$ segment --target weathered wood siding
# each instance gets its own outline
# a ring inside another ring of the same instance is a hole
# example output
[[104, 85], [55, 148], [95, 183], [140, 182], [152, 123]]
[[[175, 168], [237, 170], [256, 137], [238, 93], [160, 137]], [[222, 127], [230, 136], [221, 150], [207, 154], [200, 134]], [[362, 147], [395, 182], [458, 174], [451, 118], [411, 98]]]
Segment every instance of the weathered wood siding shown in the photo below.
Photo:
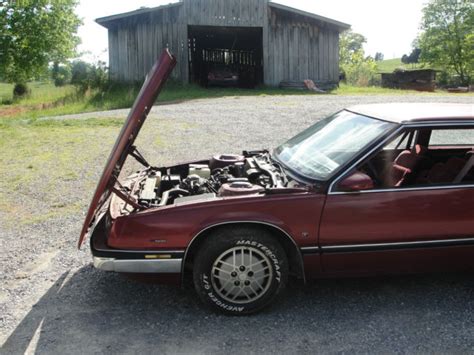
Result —
[[266, 12], [268, 5], [268, 0], [184, 0], [184, 15], [188, 24], [191, 25], [214, 26], [225, 26], [258, 27], [262, 27], [266, 18]]
[[339, 78], [339, 32], [337, 28], [305, 16], [273, 8], [268, 5], [268, 0], [185, 0], [179, 4], [148, 12], [118, 19], [109, 23], [109, 63], [111, 79], [121, 81], [142, 81], [156, 59], [165, 48], [169, 48], [171, 52], [177, 56], [178, 64], [172, 75], [174, 79], [187, 83], [189, 78], [188, 26], [262, 27], [263, 31], [263, 50], [264, 84], [276, 87], [282, 81], [296, 81], [311, 79], [318, 83], [337, 83]]
[[335, 29], [320, 24], [301, 16], [296, 16], [268, 8], [268, 29], [264, 33], [264, 43], [268, 42], [264, 47], [264, 68], [265, 84], [275, 86], [282, 81], [298, 81], [309, 79], [321, 83], [338, 83], [339, 79], [339, 32]]
[[152, 13], [122, 20], [114, 27], [109, 29], [109, 63], [111, 79], [119, 81], [142, 81], [156, 60], [165, 48], [169, 48], [172, 53], [177, 56], [180, 65], [173, 71], [172, 78], [186, 82], [188, 78], [187, 64], [188, 60], [187, 25], [180, 21], [180, 16], [181, 5]]

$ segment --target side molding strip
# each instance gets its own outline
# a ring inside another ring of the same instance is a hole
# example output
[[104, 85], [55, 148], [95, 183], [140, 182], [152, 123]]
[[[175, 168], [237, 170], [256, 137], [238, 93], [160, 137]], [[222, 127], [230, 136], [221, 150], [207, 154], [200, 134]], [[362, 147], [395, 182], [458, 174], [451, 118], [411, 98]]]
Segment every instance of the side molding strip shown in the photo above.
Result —
[[346, 245], [315, 247], [300, 248], [303, 254], [309, 254], [320, 253], [324, 254], [335, 253], [347, 253], [362, 252], [381, 251], [400, 250], [413, 249], [434, 248], [451, 247], [470, 246], [474, 246], [474, 238], [463, 238], [461, 239], [438, 240], [428, 241], [407, 242], [401, 243], [388, 243], [368, 244]]

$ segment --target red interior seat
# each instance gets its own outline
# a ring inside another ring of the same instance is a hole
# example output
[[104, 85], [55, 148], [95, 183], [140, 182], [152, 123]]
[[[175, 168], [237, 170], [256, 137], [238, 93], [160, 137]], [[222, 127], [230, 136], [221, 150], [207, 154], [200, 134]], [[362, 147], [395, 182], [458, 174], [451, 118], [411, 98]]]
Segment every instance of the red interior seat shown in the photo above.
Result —
[[436, 184], [447, 183], [453, 182], [456, 177], [465, 165], [466, 161], [462, 159], [458, 158], [451, 158], [445, 163], [438, 163], [433, 166], [430, 170], [427, 177], [427, 182], [432, 184]]
[[389, 186], [395, 187], [399, 187], [406, 181], [407, 177], [413, 173], [425, 154], [427, 150], [426, 148], [420, 145], [416, 145], [412, 150], [406, 150], [400, 153], [398, 157], [395, 159], [388, 175], [389, 181], [387, 182]]

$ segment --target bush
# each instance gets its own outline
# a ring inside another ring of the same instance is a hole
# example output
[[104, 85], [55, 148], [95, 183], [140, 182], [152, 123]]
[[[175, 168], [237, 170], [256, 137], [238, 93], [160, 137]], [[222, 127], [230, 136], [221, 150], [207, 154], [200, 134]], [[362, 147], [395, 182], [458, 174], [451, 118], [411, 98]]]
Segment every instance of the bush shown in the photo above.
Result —
[[22, 98], [26, 96], [30, 93], [28, 86], [24, 83], [19, 83], [14, 85], [13, 94], [14, 98]]
[[437, 75], [437, 83], [439, 87], [444, 88], [448, 88], [464, 86], [460, 76], [455, 73], [447, 70], [444, 70]]
[[91, 65], [83, 61], [76, 61], [72, 63], [71, 74], [71, 84], [78, 86], [87, 81], [90, 74], [90, 70]]
[[75, 85], [81, 93], [84, 93], [91, 89], [96, 89], [105, 90], [108, 85], [108, 75], [107, 68], [104, 62], [99, 62], [95, 64], [90, 64], [83, 61], [77, 61], [72, 64], [72, 70], [71, 84]]
[[446, 87], [450, 84], [448, 84], [450, 76], [448, 72], [447, 71], [443, 71], [437, 75], [437, 83], [439, 87]]
[[61, 65], [55, 64], [52, 71], [52, 76], [54, 83], [56, 87], [61, 87], [66, 85], [70, 83], [72, 74], [71, 69], [69, 65]]
[[352, 61], [349, 63], [343, 64], [342, 67], [343, 74], [347, 83], [354, 86], [359, 86], [363, 87], [379, 85], [381, 81], [377, 72], [377, 66], [376, 62], [372, 59], [363, 57], [362, 53], [354, 53], [352, 56]]

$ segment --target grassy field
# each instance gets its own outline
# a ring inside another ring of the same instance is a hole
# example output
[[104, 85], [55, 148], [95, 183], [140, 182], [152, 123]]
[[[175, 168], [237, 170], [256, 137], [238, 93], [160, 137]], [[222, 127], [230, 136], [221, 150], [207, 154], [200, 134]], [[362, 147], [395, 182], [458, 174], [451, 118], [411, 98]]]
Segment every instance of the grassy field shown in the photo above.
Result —
[[[124, 121], [115, 119], [92, 119], [90, 120], [60, 120], [28, 121], [12, 120], [0, 124], [0, 177], [0, 215], [4, 215], [3, 222], [26, 224], [38, 223], [56, 217], [64, 217], [81, 212], [84, 207], [79, 202], [78, 181], [95, 181], [96, 178], [91, 179], [91, 167], [104, 165], [103, 146], [111, 146]], [[92, 185], [86, 187], [92, 190]]]
[[13, 105], [17, 104], [24, 105], [40, 105], [60, 100], [74, 93], [74, 89], [72, 86], [56, 87], [51, 83], [34, 82], [28, 85], [31, 90], [31, 94], [26, 98], [17, 103], [13, 102], [13, 85], [10, 84], [0, 83], [0, 104], [6, 104]]
[[30, 95], [19, 100], [13, 100], [12, 95], [13, 85], [0, 83], [0, 118], [9, 118], [20, 117], [35, 118], [39, 117], [60, 115], [118, 108], [130, 107], [138, 91], [136, 87], [117, 87], [105, 93], [88, 93], [85, 95], [80, 95], [73, 86], [57, 87], [50, 83], [35, 83], [28, 84], [31, 91]]
[[[133, 86], [116, 85], [106, 92], [98, 93], [90, 93], [85, 96], [78, 96], [72, 87], [56, 88], [50, 84], [35, 83], [29, 86], [33, 89], [31, 96], [20, 101], [10, 102], [12, 85], [0, 84], [0, 97], [5, 94], [4, 105], [0, 104], [0, 119], [23, 118], [35, 119], [36, 118], [87, 112], [102, 111], [131, 107], [139, 91], [139, 87]], [[285, 90], [274, 88], [241, 89], [235, 88], [214, 88], [206, 89], [196, 85], [185, 85], [169, 84], [163, 91], [158, 99], [158, 103], [178, 102], [206, 98], [216, 98], [230, 96], [288, 95], [303, 95], [312, 93], [303, 91]]]
[[423, 69], [428, 69], [431, 67], [430, 66], [426, 64], [414, 64], [416, 65], [410, 64], [406, 64], [402, 63], [401, 58], [397, 58], [395, 59], [391, 59], [378, 62], [377, 63], [377, 71], [380, 73], [392, 73], [395, 69], [413, 70], [425, 68]]
[[342, 84], [340, 84], [340, 87], [336, 90], [332, 92], [332, 94], [341, 95], [436, 95], [443, 94], [443, 92], [431, 93], [425, 93], [409, 90], [405, 90], [393, 89], [371, 86], [373, 87], [359, 87]]
[[[131, 107], [139, 91], [139, 87], [135, 86], [115, 85], [105, 92], [99, 93], [95, 92], [84, 95], [78, 95], [74, 88], [70, 86], [58, 88], [48, 83], [30, 83], [31, 93], [27, 98], [18, 101], [12, 100], [12, 85], [6, 84], [0, 84], [0, 121], [16, 118], [25, 119], [33, 119], [63, 115], [126, 108]], [[171, 83], [165, 87], [159, 98], [157, 103], [164, 103], [186, 101], [198, 99], [211, 98], [245, 96], [288, 95], [315, 95], [309, 91], [288, 90], [264, 87], [255, 89], [221, 88], [212, 88], [206, 89], [196, 85], [179, 85]], [[409, 94], [420, 95], [428, 95], [412, 91], [407, 91], [388, 89], [377, 87], [355, 87], [341, 84], [339, 88], [329, 94], [334, 95], [405, 95]]]

